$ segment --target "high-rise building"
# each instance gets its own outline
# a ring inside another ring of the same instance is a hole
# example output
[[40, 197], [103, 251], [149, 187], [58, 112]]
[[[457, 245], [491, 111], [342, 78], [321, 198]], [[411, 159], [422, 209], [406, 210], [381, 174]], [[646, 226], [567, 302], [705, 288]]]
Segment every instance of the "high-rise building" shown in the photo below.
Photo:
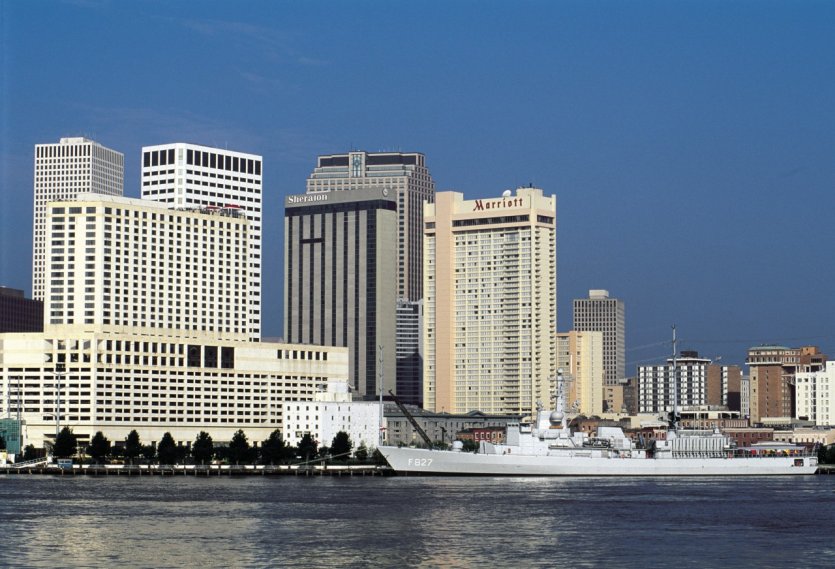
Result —
[[573, 329], [577, 331], [598, 331], [603, 332], [604, 383], [608, 385], [615, 385], [625, 380], [625, 309], [623, 300], [609, 298], [609, 292], [605, 290], [590, 290], [588, 299], [575, 299], [573, 303]]
[[33, 249], [32, 295], [34, 300], [43, 300], [48, 283], [45, 273], [46, 259], [46, 203], [53, 201], [73, 200], [78, 193], [89, 192], [106, 195], [122, 196], [124, 184], [124, 155], [105, 147], [94, 141], [81, 137], [63, 138], [56, 144], [38, 144], [35, 148]]
[[796, 389], [796, 417], [813, 422], [820, 426], [835, 426], [835, 361], [827, 361], [825, 370], [810, 372], [800, 372], [795, 375]]
[[545, 197], [540, 188], [518, 188], [515, 196], [509, 191], [496, 198], [465, 200], [460, 192], [437, 193], [435, 203], [425, 205], [424, 278], [424, 404], [426, 409], [437, 412], [462, 413], [477, 410], [492, 414], [533, 414], [538, 401], [547, 401], [553, 392], [556, 370], [557, 263], [556, 254], [556, 196]]
[[397, 300], [397, 314], [396, 333], [397, 355], [396, 392], [398, 397], [402, 402], [422, 407], [423, 391], [422, 386], [423, 374], [421, 342], [421, 301], [410, 301], [401, 298]]
[[567, 408], [572, 412], [590, 416], [603, 414], [603, 376], [603, 332], [583, 332], [571, 331], [566, 333], [557, 333], [557, 360], [558, 370], [562, 370], [564, 380], [567, 380]]
[[43, 331], [43, 301], [25, 298], [23, 290], [16, 289], [0, 286], [0, 332], [34, 332]]
[[639, 413], [659, 413], [670, 412], [676, 407], [680, 410], [687, 407], [707, 406], [707, 370], [712, 360], [699, 357], [697, 352], [683, 350], [680, 357], [676, 358], [674, 367], [673, 358], [669, 358], [666, 364], [657, 366], [643, 365], [638, 367], [639, 397]]
[[741, 368], [735, 365], [725, 366], [712, 364], [708, 366], [707, 391], [707, 404], [711, 406], [725, 406], [732, 411], [741, 411], [740, 391], [741, 376]]
[[384, 152], [372, 153], [361, 151], [353, 151], [349, 153], [319, 156], [316, 167], [307, 181], [307, 193], [362, 189], [387, 190], [391, 196], [396, 197], [398, 223], [396, 236], [398, 260], [397, 287], [397, 297], [415, 301], [422, 299], [422, 270], [423, 202], [433, 203], [434, 199], [435, 184], [425, 164], [425, 156], [419, 153]]
[[177, 441], [188, 443], [204, 430], [217, 441], [228, 441], [241, 428], [252, 441], [264, 440], [273, 430], [282, 428], [282, 404], [287, 401], [310, 400], [325, 393], [347, 393], [348, 353], [346, 348], [249, 341], [247, 294], [248, 221], [239, 208], [206, 207], [169, 209], [165, 203], [83, 193], [76, 200], [47, 203], [46, 234], [47, 273], [52, 277], [47, 293], [44, 333], [0, 333], [0, 416], [21, 410], [27, 441], [38, 446], [53, 439], [59, 426], [71, 426], [83, 445], [99, 430], [112, 440], [122, 439], [135, 428], [147, 444], [158, 440], [169, 431]]
[[262, 156], [186, 143], [174, 143], [154, 146], [142, 147], [142, 198], [167, 204], [171, 208], [236, 208], [242, 211], [249, 222], [247, 305], [247, 324], [250, 340], [259, 341], [261, 336], [262, 212]]
[[350, 381], [355, 393], [371, 399], [379, 394], [380, 372], [386, 389], [395, 390], [397, 246], [392, 238], [397, 232], [397, 195], [385, 189], [371, 188], [344, 192], [327, 192], [286, 196], [284, 254], [285, 268], [284, 305], [284, 340], [296, 343], [348, 347], [350, 354]]
[[764, 418], [790, 418], [794, 416], [795, 402], [794, 375], [799, 372], [815, 372], [823, 370], [827, 359], [826, 355], [820, 353], [816, 346], [807, 346], [798, 348], [770, 345], [749, 348], [746, 362], [749, 367], [749, 402], [751, 423], [759, 423]]

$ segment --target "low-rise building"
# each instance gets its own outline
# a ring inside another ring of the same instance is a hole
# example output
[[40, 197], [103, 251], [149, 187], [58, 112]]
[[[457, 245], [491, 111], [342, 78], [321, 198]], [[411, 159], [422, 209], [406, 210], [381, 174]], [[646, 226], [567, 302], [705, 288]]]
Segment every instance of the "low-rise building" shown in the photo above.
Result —
[[[432, 441], [451, 443], [459, 432], [474, 428], [480, 429], [493, 427], [506, 430], [508, 422], [518, 422], [522, 417], [518, 415], [489, 415], [478, 411], [474, 411], [464, 414], [434, 413], [408, 405], [407, 409]], [[386, 445], [423, 445], [424, 442], [405, 415], [393, 403], [385, 403]]]

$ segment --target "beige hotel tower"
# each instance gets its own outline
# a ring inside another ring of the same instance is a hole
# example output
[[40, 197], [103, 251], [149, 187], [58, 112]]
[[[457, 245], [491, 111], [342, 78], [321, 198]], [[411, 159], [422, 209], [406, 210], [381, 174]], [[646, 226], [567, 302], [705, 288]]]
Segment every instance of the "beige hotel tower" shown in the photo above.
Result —
[[539, 400], [548, 405], [556, 373], [556, 196], [546, 197], [538, 188], [518, 188], [514, 195], [508, 190], [500, 197], [466, 200], [457, 192], [437, 192], [435, 203], [424, 205], [424, 216], [424, 408], [436, 412], [465, 413], [476, 409], [486, 413], [530, 415]]

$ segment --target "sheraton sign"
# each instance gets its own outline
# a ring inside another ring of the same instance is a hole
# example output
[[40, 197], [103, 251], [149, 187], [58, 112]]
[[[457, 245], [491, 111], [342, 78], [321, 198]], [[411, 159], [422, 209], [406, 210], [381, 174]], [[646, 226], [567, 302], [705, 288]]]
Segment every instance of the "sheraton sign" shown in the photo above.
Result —
[[287, 200], [289, 204], [306, 203], [318, 202], [327, 201], [328, 197], [328, 193], [320, 193], [318, 194], [314, 194], [292, 195], [288, 196]]
[[522, 197], [509, 198], [503, 197], [502, 199], [490, 200], [485, 200], [479, 199], [475, 200], [473, 211], [478, 211], [491, 210], [503, 208], [523, 207], [523, 201]]

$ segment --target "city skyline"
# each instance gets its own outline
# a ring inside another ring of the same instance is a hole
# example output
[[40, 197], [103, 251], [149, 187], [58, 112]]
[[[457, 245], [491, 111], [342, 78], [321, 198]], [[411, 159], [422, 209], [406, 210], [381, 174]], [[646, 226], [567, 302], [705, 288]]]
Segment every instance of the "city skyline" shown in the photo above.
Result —
[[661, 361], [669, 355], [669, 326], [677, 324], [683, 346], [725, 363], [742, 363], [748, 348], [759, 344], [818, 345], [823, 353], [835, 353], [830, 321], [835, 305], [828, 285], [834, 270], [827, 261], [835, 231], [827, 216], [833, 205], [835, 115], [828, 104], [835, 94], [835, 57], [826, 23], [835, 12], [829, 4], [720, 5], [645, 3], [634, 5], [531, 2], [521, 10], [490, 3], [476, 14], [465, 4], [428, 4], [413, 12], [396, 5], [384, 11], [326, 3], [313, 5], [253, 4], [246, 12], [222, 3], [204, 3], [198, 19], [188, 5], [63, 3], [36, 6], [3, 3], [0, 155], [0, 285], [31, 291], [33, 155], [35, 144], [55, 143], [61, 137], [86, 136], [125, 155], [125, 196], [140, 196], [141, 147], [183, 141], [264, 156], [263, 336], [280, 337], [283, 318], [283, 202], [285, 196], [302, 193], [317, 156], [354, 150], [419, 152], [427, 156], [438, 191], [461, 190], [469, 200], [533, 182], [558, 199], [559, 331], [570, 329], [572, 300], [601, 287], [628, 304], [627, 375], [646, 360]]

